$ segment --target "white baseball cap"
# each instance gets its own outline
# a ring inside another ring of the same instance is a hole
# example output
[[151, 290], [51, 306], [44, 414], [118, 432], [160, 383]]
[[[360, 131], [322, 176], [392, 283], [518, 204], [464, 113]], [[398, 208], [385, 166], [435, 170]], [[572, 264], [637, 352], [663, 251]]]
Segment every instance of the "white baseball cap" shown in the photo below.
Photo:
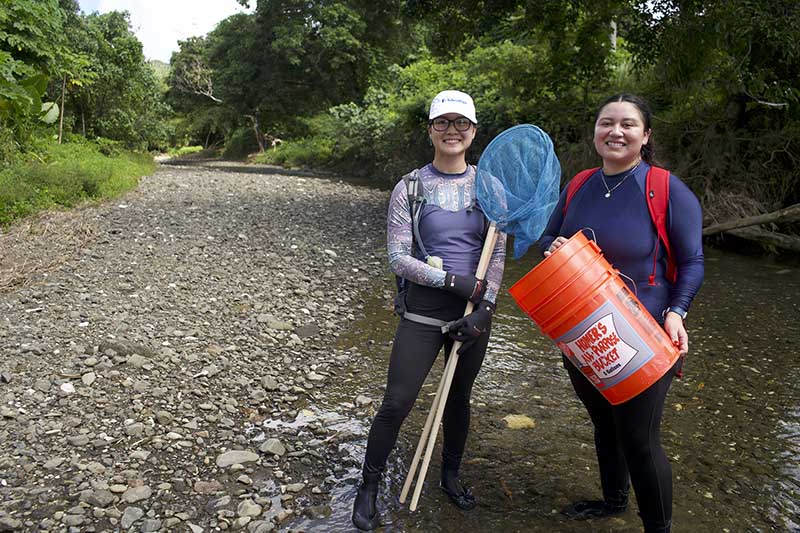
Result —
[[476, 114], [473, 99], [467, 94], [463, 92], [455, 90], [446, 90], [437, 94], [433, 99], [430, 106], [429, 115], [430, 120], [445, 114], [452, 113], [457, 113], [467, 118], [474, 123], [477, 124]]

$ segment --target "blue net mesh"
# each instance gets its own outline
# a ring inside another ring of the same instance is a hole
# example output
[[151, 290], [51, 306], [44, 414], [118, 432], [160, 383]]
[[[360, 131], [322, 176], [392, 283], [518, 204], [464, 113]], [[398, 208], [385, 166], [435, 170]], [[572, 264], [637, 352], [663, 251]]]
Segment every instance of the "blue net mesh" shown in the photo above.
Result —
[[535, 125], [522, 124], [505, 130], [492, 140], [481, 155], [477, 168], [477, 197], [481, 207], [489, 219], [497, 224], [499, 230], [514, 236], [514, 257], [519, 258], [539, 239], [558, 200], [561, 168], [549, 136]]

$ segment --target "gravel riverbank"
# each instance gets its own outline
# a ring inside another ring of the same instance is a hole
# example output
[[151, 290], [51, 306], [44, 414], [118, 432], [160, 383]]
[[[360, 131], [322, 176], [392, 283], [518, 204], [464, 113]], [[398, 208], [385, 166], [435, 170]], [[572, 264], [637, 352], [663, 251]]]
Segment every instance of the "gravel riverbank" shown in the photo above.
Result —
[[[271, 531], [299, 515], [320, 517], [329, 512], [325, 476], [340, 441], [349, 438], [345, 420], [327, 417], [314, 407], [328, 385], [344, 378], [351, 356], [330, 349], [339, 333], [364, 312], [360, 298], [375, 281], [375, 270], [385, 271], [384, 230], [386, 192], [338, 182], [228, 165], [218, 167], [163, 166], [126, 197], [100, 206], [47, 216], [0, 235], [0, 531], [215, 530]], [[357, 413], [370, 399], [340, 405], [339, 412]]]

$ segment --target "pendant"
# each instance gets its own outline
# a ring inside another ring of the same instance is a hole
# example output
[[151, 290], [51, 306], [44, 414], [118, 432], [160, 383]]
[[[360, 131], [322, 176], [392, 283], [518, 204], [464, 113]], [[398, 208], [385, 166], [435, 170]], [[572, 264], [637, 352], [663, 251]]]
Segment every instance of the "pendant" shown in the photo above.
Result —
[[611, 197], [611, 193], [610, 191], [606, 193], [605, 193], [604, 197], [606, 198], [610, 198]]

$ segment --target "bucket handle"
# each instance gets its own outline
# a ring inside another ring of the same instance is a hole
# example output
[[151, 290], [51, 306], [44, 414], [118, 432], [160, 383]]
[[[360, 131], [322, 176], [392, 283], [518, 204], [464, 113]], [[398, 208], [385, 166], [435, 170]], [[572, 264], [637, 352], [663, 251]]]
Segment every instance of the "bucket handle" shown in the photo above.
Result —
[[[636, 283], [633, 279], [626, 275], [621, 272], [620, 270], [615, 271], [622, 277], [628, 279], [633, 288], [633, 291], [638, 299], [638, 289]], [[592, 241], [597, 245], [596, 235], [593, 229], [587, 226], [580, 229], [579, 231], [589, 230], [592, 234]]]
[[630, 283], [633, 287], [633, 291], [637, 298], [638, 298], [638, 289], [635, 281], [630, 277], [621, 272], [622, 271], [616, 270], [617, 274], [622, 277], [630, 281]]
[[589, 230], [592, 234], [592, 239], [591, 239], [596, 245], [597, 243], [596, 235], [594, 231], [591, 227], [590, 227], [584, 227], [579, 230], [580, 231]]

